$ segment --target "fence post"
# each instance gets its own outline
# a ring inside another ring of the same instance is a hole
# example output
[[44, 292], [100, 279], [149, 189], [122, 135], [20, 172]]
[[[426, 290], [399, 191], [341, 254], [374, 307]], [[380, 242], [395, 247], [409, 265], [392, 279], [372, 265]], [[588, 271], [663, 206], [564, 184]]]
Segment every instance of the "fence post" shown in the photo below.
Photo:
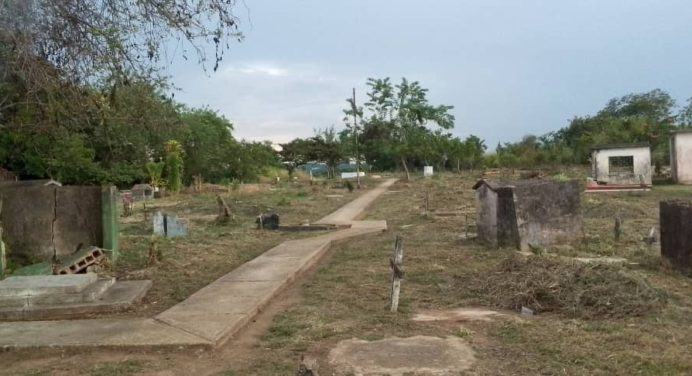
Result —
[[395, 245], [392, 258], [390, 258], [390, 266], [392, 270], [392, 279], [391, 302], [391, 312], [397, 312], [398, 310], [399, 298], [401, 286], [401, 280], [403, 279], [404, 273], [402, 268], [403, 264], [403, 240], [398, 234], [395, 241]]

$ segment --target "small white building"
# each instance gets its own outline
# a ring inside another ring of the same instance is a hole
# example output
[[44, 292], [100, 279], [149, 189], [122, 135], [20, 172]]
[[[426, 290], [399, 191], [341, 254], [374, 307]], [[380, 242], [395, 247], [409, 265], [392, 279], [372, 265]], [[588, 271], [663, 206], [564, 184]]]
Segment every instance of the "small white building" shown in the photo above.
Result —
[[692, 184], [692, 130], [682, 130], [678, 131], [672, 132], [670, 138], [670, 156], [671, 176], [674, 181], [679, 184]]
[[627, 185], [643, 185], [650, 186], [652, 182], [651, 153], [649, 144], [642, 143], [640, 144], [620, 144], [600, 145], [592, 147], [592, 176], [595, 181], [600, 184]]

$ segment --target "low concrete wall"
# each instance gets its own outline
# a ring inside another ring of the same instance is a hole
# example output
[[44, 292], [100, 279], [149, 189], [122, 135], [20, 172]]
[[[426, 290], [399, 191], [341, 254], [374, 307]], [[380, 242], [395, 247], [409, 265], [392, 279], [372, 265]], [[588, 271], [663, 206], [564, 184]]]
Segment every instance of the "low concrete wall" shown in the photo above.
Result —
[[0, 194], [3, 204], [1, 217], [4, 229], [4, 238], [9, 250], [9, 256], [20, 263], [35, 262], [51, 260], [54, 256], [59, 257], [73, 253], [79, 244], [103, 246], [102, 199], [102, 187], [68, 186], [61, 187], [51, 186], [24, 186], [11, 184], [0, 186]]
[[675, 268], [687, 272], [692, 272], [692, 202], [686, 201], [669, 200], [660, 202], [660, 211], [659, 211], [661, 246], [661, 256]]

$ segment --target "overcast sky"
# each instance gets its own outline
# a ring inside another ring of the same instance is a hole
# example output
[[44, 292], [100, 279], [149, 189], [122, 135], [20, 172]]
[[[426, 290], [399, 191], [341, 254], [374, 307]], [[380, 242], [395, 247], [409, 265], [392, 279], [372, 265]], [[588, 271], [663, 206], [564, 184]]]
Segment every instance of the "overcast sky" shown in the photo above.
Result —
[[246, 6], [237, 7], [246, 39], [241, 43], [232, 45], [218, 71], [208, 74], [192, 63], [176, 59], [170, 70], [174, 83], [182, 90], [175, 94], [178, 100], [193, 106], [208, 106], [219, 111], [234, 123], [236, 138], [282, 142], [313, 134], [313, 129], [333, 125], [342, 129], [342, 111], [353, 86], [357, 88], [361, 103], [365, 96], [365, 82], [368, 77], [417, 80], [428, 89], [432, 104], [453, 105], [456, 118], [455, 134], [464, 137], [470, 134], [479, 135], [492, 148], [499, 142], [515, 141], [527, 134], [540, 134], [563, 127], [576, 115], [594, 114], [612, 97], [659, 88], [667, 91], [682, 105], [692, 92], [692, 0], [479, 0], [475, 1], [447, 0], [411, 1], [407, 0], [314, 0], [272, 1], [245, 0]]

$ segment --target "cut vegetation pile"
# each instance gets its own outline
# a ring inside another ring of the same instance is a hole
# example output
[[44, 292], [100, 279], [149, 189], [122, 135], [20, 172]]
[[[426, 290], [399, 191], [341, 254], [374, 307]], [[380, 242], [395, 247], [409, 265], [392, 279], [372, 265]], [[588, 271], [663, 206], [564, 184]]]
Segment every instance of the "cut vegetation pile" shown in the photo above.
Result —
[[456, 277], [460, 289], [471, 294], [483, 303], [505, 309], [519, 310], [523, 305], [537, 312], [552, 312], [583, 319], [620, 318], [644, 315], [659, 309], [665, 304], [667, 298], [664, 292], [650, 286], [643, 278], [632, 273], [622, 266], [611, 264], [595, 264], [562, 261], [556, 258], [511, 256], [501, 262], [490, 272], [484, 271]]

